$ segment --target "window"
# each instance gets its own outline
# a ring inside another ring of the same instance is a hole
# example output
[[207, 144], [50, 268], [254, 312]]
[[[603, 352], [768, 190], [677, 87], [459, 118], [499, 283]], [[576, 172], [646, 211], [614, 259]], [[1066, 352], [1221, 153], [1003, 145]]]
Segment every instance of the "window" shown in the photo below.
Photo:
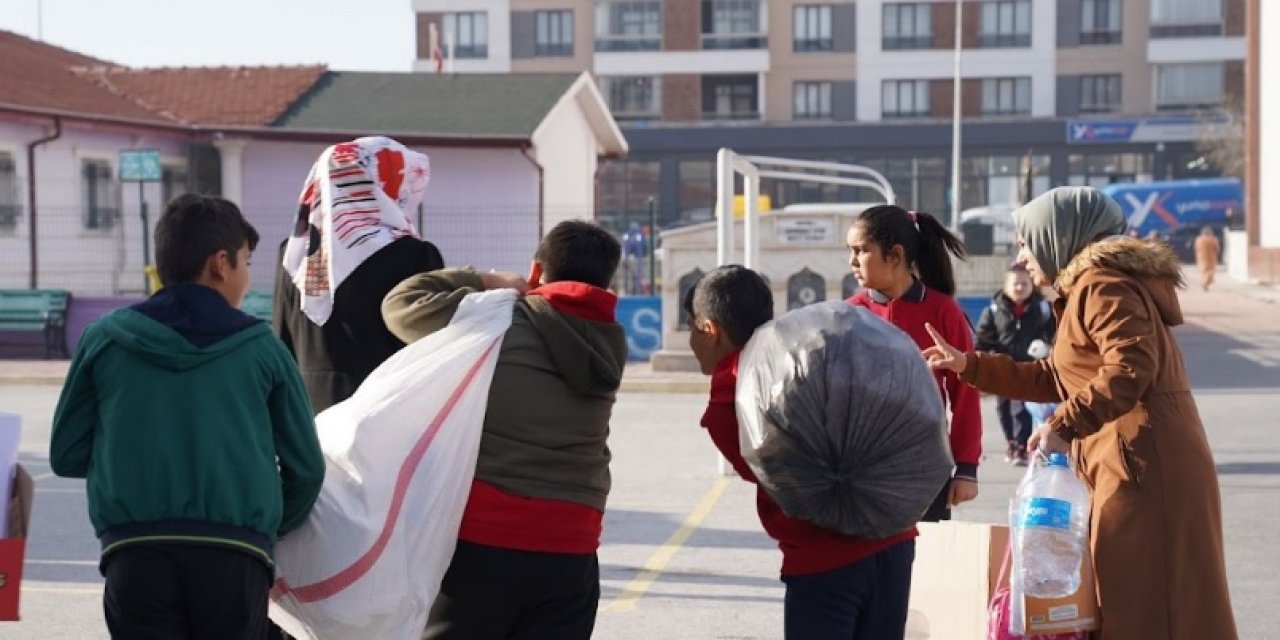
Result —
[[88, 230], [106, 230], [112, 228], [118, 215], [118, 194], [110, 161], [95, 159], [83, 159], [81, 163], [81, 176], [83, 212], [83, 227]]
[[0, 151], [0, 232], [12, 232], [16, 230], [21, 210], [20, 204], [18, 183], [14, 158], [10, 153]]
[[808, 52], [833, 51], [833, 37], [832, 32], [833, 8], [829, 5], [799, 5], [794, 8], [793, 41], [793, 49], [797, 52]]
[[662, 32], [661, 2], [650, 0], [648, 1], [604, 1], [597, 5], [597, 26], [596, 51], [655, 51], [660, 49]]
[[990, 78], [982, 80], [982, 115], [1029, 115], [1031, 111], [1031, 79], [1027, 77], [1015, 78]]
[[1121, 42], [1122, 22], [1122, 0], [1082, 0], [1081, 8], [1082, 10], [1080, 44], [1116, 44]]
[[932, 3], [892, 3], [883, 5], [883, 20], [882, 49], [887, 50], [922, 49], [932, 47]]
[[1031, 45], [1031, 0], [997, 0], [982, 2], [980, 41], [981, 47], [1027, 47]]
[[602, 78], [610, 109], [616, 119], [637, 119], [661, 117], [660, 80], [655, 76], [618, 76]]
[[679, 183], [678, 202], [681, 223], [694, 223], [714, 220], [715, 190], [715, 165], [712, 161], [692, 160], [678, 162], [678, 175]]
[[702, 49], [756, 49], [765, 47], [767, 43], [761, 24], [761, 9], [759, 0], [702, 0]]
[[[967, 207], [1008, 204], [1019, 204], [1050, 189], [1051, 160], [1048, 155], [1026, 155], [965, 157], [961, 164], [961, 203]], [[1031, 179], [1031, 194], [1026, 193], [1028, 173]], [[1011, 243], [1015, 238], [1007, 238]]]
[[558, 10], [554, 11], [535, 11], [535, 55], [541, 57], [560, 57], [573, 56], [574, 31], [572, 10]]
[[758, 108], [758, 88], [757, 75], [705, 75], [702, 79], [703, 118], [709, 120], [732, 119], [755, 119], [759, 117]]
[[820, 119], [832, 117], [832, 82], [795, 82], [794, 87], [794, 119]]
[[444, 56], [452, 55], [455, 59], [484, 59], [488, 57], [488, 29], [486, 12], [466, 12], [464, 13], [447, 13], [443, 14]]
[[626, 229], [631, 220], [648, 222], [648, 198], [659, 199], [661, 166], [657, 161], [609, 161], [600, 164], [599, 199], [601, 225], [618, 229]]
[[891, 118], [927, 117], [931, 114], [930, 97], [930, 82], [926, 80], [885, 80], [882, 85], [882, 117]]
[[167, 164], [162, 166], [161, 184], [162, 208], [176, 196], [189, 192], [188, 179], [188, 171], [185, 165]]
[[1121, 153], [1119, 154], [1073, 154], [1068, 156], [1068, 184], [1072, 186], [1088, 186], [1101, 187], [1113, 183], [1148, 182], [1153, 179], [1151, 154]]
[[1217, 36], [1223, 34], [1223, 0], [1151, 0], [1151, 37]]
[[1118, 110], [1121, 103], [1121, 76], [1117, 74], [1109, 74], [1107, 75], [1086, 75], [1080, 77], [1080, 100], [1079, 109], [1080, 113], [1106, 113]]
[[1156, 67], [1155, 92], [1155, 105], [1158, 110], [1179, 110], [1221, 105], [1224, 91], [1224, 68], [1222, 63], [1162, 64]]

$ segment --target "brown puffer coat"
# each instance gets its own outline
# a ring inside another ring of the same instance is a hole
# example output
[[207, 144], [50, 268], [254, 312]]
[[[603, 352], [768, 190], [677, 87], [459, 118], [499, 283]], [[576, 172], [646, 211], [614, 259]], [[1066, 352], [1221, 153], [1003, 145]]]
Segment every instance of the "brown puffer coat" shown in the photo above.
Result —
[[1091, 541], [1103, 621], [1101, 636], [1108, 640], [1169, 639], [1188, 640], [1237, 638], [1226, 579], [1219, 489], [1214, 462], [1187, 378], [1183, 355], [1170, 330], [1184, 321], [1176, 293], [1183, 277], [1175, 253], [1163, 243], [1114, 237], [1087, 245], [1058, 276], [1057, 286], [1063, 296], [1054, 304], [1059, 323], [1051, 359], [1020, 365], [1001, 355], [971, 354], [963, 378], [980, 389], [1008, 397], [1033, 401], [1063, 402], [1048, 425], [1070, 442], [1080, 476], [1092, 489]]

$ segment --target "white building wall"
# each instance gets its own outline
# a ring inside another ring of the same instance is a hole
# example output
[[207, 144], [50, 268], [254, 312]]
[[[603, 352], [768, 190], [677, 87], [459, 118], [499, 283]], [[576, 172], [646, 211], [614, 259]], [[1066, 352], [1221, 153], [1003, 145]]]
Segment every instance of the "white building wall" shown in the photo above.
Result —
[[595, 177], [598, 145], [595, 134], [573, 96], [566, 96], [534, 133], [533, 140], [536, 157], [543, 168], [544, 233], [563, 220], [576, 219], [595, 219]]
[[[882, 2], [857, 2], [857, 113], [859, 121], [881, 121], [881, 85], [885, 79], [951, 79], [954, 75], [954, 54], [953, 50], [883, 51], [882, 46]], [[1056, 7], [1053, 0], [1032, 0], [1032, 44], [1030, 48], [970, 49], [963, 50], [961, 74], [964, 79], [1031, 76], [1031, 116], [1036, 117], [1052, 117], [1056, 113]], [[975, 10], [973, 3], [965, 3], [965, 11]]]
[[594, 55], [594, 72], [602, 76], [625, 75], [689, 74], [752, 74], [768, 72], [770, 65], [770, 55], [768, 49], [752, 50], [661, 51], [643, 52], [601, 52]]
[[1274, 178], [1280, 174], [1280, 3], [1273, 0], [1263, 0], [1260, 4], [1259, 64], [1260, 114], [1259, 124], [1260, 174], [1259, 201], [1261, 246], [1274, 248], [1280, 247], [1280, 182]]
[[1149, 62], [1156, 64], [1209, 62], [1243, 60], [1247, 51], [1244, 37], [1219, 37], [1213, 38], [1195, 37], [1193, 38], [1163, 38], [1151, 39], [1147, 46]]
[[[140, 198], [138, 183], [118, 183], [118, 154], [123, 149], [158, 149], [166, 162], [183, 162], [187, 154], [186, 135], [110, 128], [65, 122], [61, 138], [36, 148], [38, 287], [67, 289], [75, 293], [136, 293], [144, 291], [142, 225], [139, 202], [145, 198], [149, 208], [148, 244], [163, 208], [160, 183], [144, 184]], [[23, 287], [29, 286], [29, 249], [31, 210], [26, 192], [30, 171], [26, 161], [26, 145], [51, 131], [48, 121], [15, 119], [0, 122], [0, 148], [14, 153], [23, 215], [13, 233], [0, 233], [0, 287]], [[115, 184], [115, 204], [121, 213], [110, 228], [93, 230], [84, 228], [84, 199], [80, 162], [91, 157], [109, 162]]]

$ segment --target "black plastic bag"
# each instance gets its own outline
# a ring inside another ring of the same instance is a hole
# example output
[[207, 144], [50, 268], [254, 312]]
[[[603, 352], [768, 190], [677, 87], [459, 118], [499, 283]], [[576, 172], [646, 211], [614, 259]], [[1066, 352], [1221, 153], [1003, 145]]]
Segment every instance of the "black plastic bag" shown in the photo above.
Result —
[[840, 302], [826, 302], [794, 310], [759, 328], [746, 346], [740, 360], [736, 399], [743, 455], [761, 483], [786, 514], [846, 535], [879, 539], [904, 531], [917, 523], [954, 470], [938, 383], [909, 336], [866, 310]]

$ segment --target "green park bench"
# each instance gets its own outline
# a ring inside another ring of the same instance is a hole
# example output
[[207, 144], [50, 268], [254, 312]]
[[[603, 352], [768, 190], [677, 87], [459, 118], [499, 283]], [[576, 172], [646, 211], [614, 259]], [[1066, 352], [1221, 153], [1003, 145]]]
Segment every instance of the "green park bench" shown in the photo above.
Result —
[[71, 295], [65, 290], [34, 290], [0, 290], [0, 332], [39, 332], [43, 334], [46, 358], [51, 358], [56, 352], [64, 357], [68, 356], [66, 337], [66, 317]]
[[273, 296], [271, 292], [256, 290], [250, 290], [246, 295], [240, 308], [244, 313], [267, 322], [271, 322], [272, 314]]

